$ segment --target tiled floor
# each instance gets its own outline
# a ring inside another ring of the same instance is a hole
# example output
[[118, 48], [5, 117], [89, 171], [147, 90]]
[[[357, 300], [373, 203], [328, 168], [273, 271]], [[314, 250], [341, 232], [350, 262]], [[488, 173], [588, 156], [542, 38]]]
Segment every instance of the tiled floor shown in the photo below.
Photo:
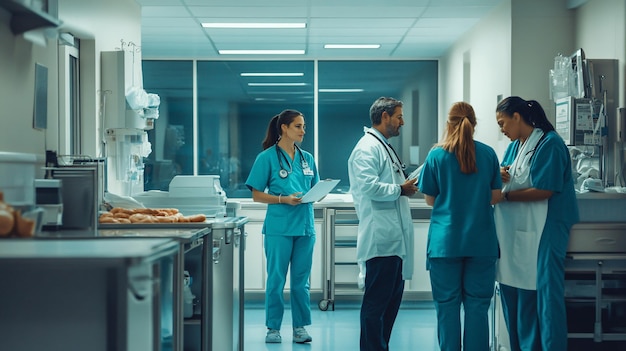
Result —
[[[294, 351], [298, 350], [317, 351], [345, 351], [358, 350], [360, 329], [359, 320], [359, 304], [352, 302], [336, 302], [335, 310], [321, 311], [314, 305], [312, 305], [312, 325], [306, 328], [313, 339], [312, 343], [304, 344], [292, 343], [291, 312], [288, 308], [285, 312], [281, 334], [284, 341], [280, 344], [265, 344], [264, 340], [266, 331], [263, 305], [255, 303], [246, 304], [245, 315], [244, 351]], [[390, 350], [414, 350], [433, 351], [438, 350], [436, 339], [436, 316], [431, 302], [413, 303], [405, 305], [401, 308], [396, 321], [390, 343]]]

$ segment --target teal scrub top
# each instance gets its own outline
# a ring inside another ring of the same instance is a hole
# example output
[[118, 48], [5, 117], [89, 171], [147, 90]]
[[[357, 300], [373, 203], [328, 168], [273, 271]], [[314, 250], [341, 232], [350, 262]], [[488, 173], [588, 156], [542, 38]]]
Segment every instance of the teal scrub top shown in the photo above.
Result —
[[502, 188], [502, 184], [497, 156], [493, 148], [474, 140], [475, 148], [477, 172], [470, 174], [463, 174], [455, 154], [447, 151], [439, 146], [434, 147], [427, 156], [418, 183], [418, 187], [422, 193], [435, 197], [429, 229], [427, 248], [427, 254], [428, 258], [455, 257], [498, 257], [498, 246], [492, 204], [491, 206], [492, 190]]
[[[531, 186], [538, 189], [553, 191], [552, 195], [548, 201], [548, 211], [546, 221], [552, 221], [565, 224], [569, 228], [579, 221], [578, 206], [574, 188], [574, 181], [572, 173], [571, 160], [569, 152], [561, 137], [554, 130], [544, 134], [544, 135], [533, 152], [530, 169]], [[520, 140], [514, 140], [506, 149], [501, 166], [508, 166], [512, 164], [520, 149]]]
[[[309, 153], [297, 148], [293, 162], [285, 151], [275, 145], [260, 153], [257, 157], [246, 181], [246, 186], [252, 190], [265, 191], [272, 195], [281, 195], [286, 196], [300, 191], [303, 196], [320, 180], [313, 156]], [[284, 204], [268, 204], [266, 215], [262, 231], [266, 235], [297, 236], [311, 236], [315, 235], [313, 203], [305, 203], [295, 206]], [[280, 166], [277, 150], [282, 154], [281, 161], [284, 169], [292, 172], [284, 179], [279, 176]], [[303, 168], [304, 162], [307, 167]]]

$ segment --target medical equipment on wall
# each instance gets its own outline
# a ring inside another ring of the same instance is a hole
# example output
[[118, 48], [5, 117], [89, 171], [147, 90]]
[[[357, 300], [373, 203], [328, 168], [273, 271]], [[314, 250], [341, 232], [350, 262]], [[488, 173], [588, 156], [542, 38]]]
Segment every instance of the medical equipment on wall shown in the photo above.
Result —
[[107, 191], [114, 194], [127, 196], [131, 196], [143, 191], [144, 164], [143, 159], [151, 153], [151, 145], [148, 141], [147, 132], [137, 129], [106, 129], [107, 178]]
[[[405, 178], [405, 180], [408, 176], [405, 170], [407, 165], [403, 163], [396, 152], [390, 144], [385, 143], [377, 136], [375, 134], [368, 131], [367, 133], [371, 135], [375, 138], [383, 145], [389, 156], [392, 161], [393, 167], [395, 172], [400, 173], [401, 170], [403, 174]], [[395, 155], [395, 159], [393, 158], [389, 149], [391, 149], [392, 150], [394, 155]]]
[[[572, 55], [564, 58], [560, 54], [555, 59], [555, 69], [550, 71], [551, 83], [551, 97], [555, 100], [556, 129], [570, 149], [578, 188], [586, 178], [600, 179], [603, 187], [613, 186], [618, 180], [622, 163], [618, 160], [624, 146], [618, 141], [616, 131], [619, 130], [616, 103], [619, 96], [618, 67], [618, 59], [587, 59], [581, 48]], [[597, 182], [588, 182], [585, 184], [594, 184], [593, 188], [598, 189]], [[568, 86], [568, 95], [564, 96], [564, 86]], [[558, 68], [568, 73], [558, 73]]]
[[[279, 148], [278, 144], [275, 144], [276, 151], [280, 168], [279, 173], [280, 178], [284, 179], [288, 177], [293, 171], [293, 167], [287, 158]], [[308, 163], [305, 159], [301, 149], [295, 144], [294, 144], [296, 151], [300, 154], [301, 166], [304, 171], [306, 176], [307, 169], [310, 173], [310, 171]], [[289, 167], [289, 170], [283, 166], [283, 159]]]
[[154, 122], [159, 116], [158, 110], [160, 103], [159, 95], [147, 93], [144, 89], [141, 69], [140, 48], [131, 42], [122, 41], [120, 50], [101, 52], [101, 64], [102, 76], [101, 85], [102, 105], [101, 109], [102, 115], [101, 127], [105, 153], [107, 161], [107, 192], [123, 196], [131, 196], [144, 190], [144, 159], [153, 151], [146, 132], [154, 128]]

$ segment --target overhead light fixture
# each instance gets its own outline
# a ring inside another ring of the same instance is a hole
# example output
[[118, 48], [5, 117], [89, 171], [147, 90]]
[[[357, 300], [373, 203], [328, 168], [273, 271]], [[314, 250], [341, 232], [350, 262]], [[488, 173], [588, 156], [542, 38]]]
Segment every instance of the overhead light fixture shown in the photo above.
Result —
[[330, 89], [318, 89], [319, 92], [324, 93], [347, 93], [362, 92], [365, 90], [360, 88], [344, 89], [332, 89], [328, 88]]
[[258, 97], [253, 100], [258, 101], [262, 101], [279, 102], [286, 101], [286, 99], [280, 98], [260, 98]]
[[224, 55], [301, 55], [305, 54], [305, 50], [218, 50], [219, 54]]
[[376, 49], [380, 48], [381, 44], [325, 44], [324, 47], [326, 49]]
[[212, 23], [206, 22], [208, 23], [202, 23], [203, 28], [219, 28], [242, 29], [279, 29], [302, 28], [306, 28], [306, 23]]
[[275, 73], [255, 72], [245, 72], [240, 74], [240, 76], [245, 77], [297, 77], [304, 76], [304, 73], [300, 72], [288, 73], [287, 72], [283, 73]]
[[297, 83], [248, 83], [247, 85], [252, 87], [265, 86], [305, 86], [308, 84], [303, 82], [299, 82]]

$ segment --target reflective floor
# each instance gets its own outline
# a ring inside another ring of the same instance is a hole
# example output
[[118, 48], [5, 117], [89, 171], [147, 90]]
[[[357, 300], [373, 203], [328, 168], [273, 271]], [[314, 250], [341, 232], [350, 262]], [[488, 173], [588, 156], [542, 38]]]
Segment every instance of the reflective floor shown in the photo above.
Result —
[[[265, 312], [262, 304], [256, 303], [246, 303], [245, 315], [244, 350], [249, 351], [293, 351], [297, 350], [318, 351], [341, 351], [358, 350], [360, 329], [359, 322], [359, 304], [352, 302], [336, 302], [335, 311], [320, 311], [316, 306], [312, 305], [312, 325], [306, 328], [314, 340], [309, 344], [297, 344], [292, 342], [291, 312], [288, 308], [285, 313], [281, 331], [282, 343], [278, 344], [268, 344], [264, 342], [266, 332], [265, 321]], [[395, 324], [390, 343], [390, 350], [414, 350], [433, 351], [438, 350], [436, 339], [436, 316], [431, 302], [404, 304], [399, 313]]]

